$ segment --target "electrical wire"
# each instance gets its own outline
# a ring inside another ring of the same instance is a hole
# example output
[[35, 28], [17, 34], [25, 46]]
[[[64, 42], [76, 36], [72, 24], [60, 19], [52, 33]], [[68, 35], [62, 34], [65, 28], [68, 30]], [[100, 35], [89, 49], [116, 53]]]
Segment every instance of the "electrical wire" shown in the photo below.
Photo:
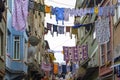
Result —
[[63, 3], [62, 3], [52, 0], [49, 1], [57, 4], [65, 5], [66, 7], [66, 5], [71, 7], [75, 7], [75, 6]]

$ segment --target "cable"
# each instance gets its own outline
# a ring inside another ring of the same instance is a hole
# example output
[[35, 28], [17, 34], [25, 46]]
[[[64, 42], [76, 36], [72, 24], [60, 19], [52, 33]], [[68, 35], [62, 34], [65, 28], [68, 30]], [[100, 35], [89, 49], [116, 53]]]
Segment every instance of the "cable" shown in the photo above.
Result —
[[62, 43], [59, 45], [58, 45], [55, 47], [53, 48], [55, 49], [60, 46], [62, 46], [62, 44], [67, 43], [65, 42], [69, 42], [67, 41], [71, 39], [68, 39], [66, 40]]
[[68, 6], [75, 7], [75, 6], [62, 3], [52, 0], [49, 1], [52, 2], [59, 4], [66, 5]]

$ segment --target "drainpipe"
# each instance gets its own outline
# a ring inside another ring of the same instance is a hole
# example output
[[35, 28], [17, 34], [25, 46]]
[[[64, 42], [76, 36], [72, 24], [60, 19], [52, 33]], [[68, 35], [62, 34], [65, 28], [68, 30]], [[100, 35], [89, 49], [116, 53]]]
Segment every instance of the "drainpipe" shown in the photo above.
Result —
[[[111, 21], [111, 35], [112, 37], [111, 38], [112, 46], [111, 50], [112, 54], [112, 65], [114, 65], [114, 28], [113, 21], [113, 17], [112, 16], [110, 17]], [[113, 78], [113, 80], [115, 80], [114, 71], [114, 67], [113, 69], [113, 74], [112, 72]], [[110, 3], [111, 6], [113, 4], [113, 0], [111, 0]]]

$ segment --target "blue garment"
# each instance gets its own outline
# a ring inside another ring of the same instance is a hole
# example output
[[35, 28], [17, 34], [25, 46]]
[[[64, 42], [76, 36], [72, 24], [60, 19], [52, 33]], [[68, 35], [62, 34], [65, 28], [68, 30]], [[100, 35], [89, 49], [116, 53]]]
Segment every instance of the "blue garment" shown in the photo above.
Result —
[[57, 25], [53, 25], [53, 36], [55, 31], [56, 33], [57, 31], [57, 36], [58, 34]]
[[94, 14], [94, 8], [91, 8], [90, 10], [90, 14]]
[[54, 15], [55, 13], [55, 8], [53, 7], [51, 7], [51, 14]]
[[55, 10], [56, 20], [58, 24], [58, 20], [62, 20], [62, 24], [64, 24], [64, 8], [61, 8], [55, 7]]
[[103, 14], [103, 7], [99, 7], [99, 9], [98, 16], [102, 16]]
[[73, 26], [71, 27], [74, 28], [78, 28], [83, 27], [87, 27], [93, 24], [94, 23], [91, 23], [87, 24], [76, 24]]
[[64, 34], [64, 26], [59, 26], [58, 29], [58, 33], [60, 34]]

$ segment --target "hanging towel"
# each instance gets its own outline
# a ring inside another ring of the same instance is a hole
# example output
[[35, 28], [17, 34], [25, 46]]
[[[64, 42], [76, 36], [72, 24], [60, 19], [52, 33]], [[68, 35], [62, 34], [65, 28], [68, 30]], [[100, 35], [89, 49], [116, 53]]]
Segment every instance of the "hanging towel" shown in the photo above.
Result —
[[53, 35], [54, 37], [54, 32], [57, 32], [57, 36], [58, 34], [57, 25], [53, 25]]
[[63, 46], [63, 50], [64, 58], [65, 61], [69, 61], [69, 56], [68, 51], [68, 47]]
[[54, 15], [55, 15], [55, 8], [53, 7], [51, 7], [51, 14]]
[[65, 21], [69, 21], [69, 20], [70, 8], [65, 8], [64, 11], [64, 19]]
[[88, 58], [88, 46], [87, 45], [83, 45], [82, 47], [83, 55], [83, 60], [89, 59]]
[[102, 16], [103, 14], [103, 7], [99, 7], [98, 16]]
[[13, 19], [12, 23], [13, 27], [14, 28], [19, 31], [22, 31], [26, 29], [26, 25], [28, 13], [28, 0], [14, 0], [14, 7], [13, 16], [12, 14]]
[[90, 8], [90, 14], [94, 14], [94, 8]]
[[64, 24], [64, 8], [61, 8], [55, 7], [55, 12], [57, 24], [58, 24], [58, 21], [61, 20], [62, 20], [62, 24]]
[[47, 23], [47, 29], [50, 30], [51, 34], [52, 36], [53, 34], [52, 29], [52, 25], [53, 24]]
[[73, 34], [77, 35], [78, 33], [78, 29], [72, 28], [72, 34]]
[[58, 33], [60, 34], [64, 34], [64, 26], [59, 26], [58, 29]]
[[70, 32], [70, 27], [68, 26], [66, 26], [66, 32]]
[[109, 16], [109, 8], [110, 7], [106, 6], [104, 7], [103, 8], [103, 17], [105, 17]]
[[46, 5], [45, 6], [45, 11], [46, 13], [50, 13], [51, 11], [51, 7]]
[[96, 40], [100, 43], [98, 44], [104, 44], [108, 42], [110, 37], [110, 33], [109, 24], [109, 17], [105, 18], [100, 19], [102, 20], [97, 20], [95, 23], [96, 36]]

